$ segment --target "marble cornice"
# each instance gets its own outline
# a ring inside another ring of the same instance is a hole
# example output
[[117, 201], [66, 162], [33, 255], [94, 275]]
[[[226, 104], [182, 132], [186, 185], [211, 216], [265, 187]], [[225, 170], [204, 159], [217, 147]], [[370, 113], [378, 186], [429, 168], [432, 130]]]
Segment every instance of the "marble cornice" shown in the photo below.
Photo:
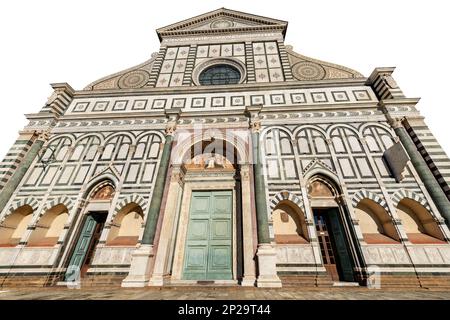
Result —
[[228, 85], [206, 86], [191, 86], [179, 87], [157, 88], [145, 87], [147, 88], [127, 89], [95, 90], [80, 90], [75, 92], [74, 98], [91, 98], [104, 97], [127, 96], [154, 95], [194, 94], [197, 93], [214, 93], [258, 91], [293, 89], [328, 88], [335, 88], [357, 86], [366, 86], [366, 78], [358, 79], [341, 79], [306, 81], [294, 81], [263, 83], [246, 83], [233, 86]]

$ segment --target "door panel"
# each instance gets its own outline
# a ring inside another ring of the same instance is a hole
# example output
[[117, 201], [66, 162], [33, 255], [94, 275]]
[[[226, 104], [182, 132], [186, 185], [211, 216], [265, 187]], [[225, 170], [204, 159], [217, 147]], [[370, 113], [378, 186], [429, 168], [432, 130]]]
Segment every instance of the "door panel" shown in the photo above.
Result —
[[208, 227], [209, 221], [205, 219], [199, 220], [195, 219], [197, 220], [192, 220], [190, 226], [190, 232], [188, 235], [188, 240], [192, 241], [199, 240], [207, 241], [208, 239]]
[[196, 191], [192, 193], [190, 214], [185, 252], [185, 259], [183, 277], [185, 279], [207, 280], [222, 279], [232, 279], [232, 191]]
[[341, 270], [342, 276], [342, 280], [347, 281], [354, 281], [353, 268], [350, 254], [348, 249], [349, 245], [348, 245], [344, 229], [339, 216], [339, 212], [337, 208], [333, 208], [328, 210], [329, 219], [331, 227], [337, 253], [338, 258], [338, 262]]
[[231, 229], [231, 221], [227, 220], [213, 220], [211, 223], [211, 232], [210, 239], [213, 240], [228, 240], [230, 239]]
[[333, 280], [338, 281], [354, 281], [353, 270], [353, 265], [349, 251], [345, 233], [340, 217], [339, 212], [337, 208], [332, 208], [328, 209], [315, 209], [314, 212], [315, 223], [324, 265], [325, 268]]
[[65, 281], [74, 281], [81, 270], [90, 246], [91, 240], [97, 225], [97, 223], [94, 218], [90, 215], [88, 215], [85, 221], [80, 235], [69, 263], [68, 269], [65, 275]]
[[336, 264], [335, 253], [333, 246], [332, 240], [329, 229], [327, 221], [327, 215], [321, 210], [314, 210], [314, 216], [317, 234], [321, 251], [324, 266], [328, 273], [334, 281], [339, 281], [339, 276]]

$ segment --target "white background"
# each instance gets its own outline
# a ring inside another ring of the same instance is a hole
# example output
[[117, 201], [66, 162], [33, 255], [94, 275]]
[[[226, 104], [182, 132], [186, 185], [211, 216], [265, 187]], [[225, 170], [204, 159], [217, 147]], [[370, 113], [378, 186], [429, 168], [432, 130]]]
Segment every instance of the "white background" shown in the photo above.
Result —
[[305, 55], [350, 67], [368, 76], [375, 67], [397, 66], [393, 76], [407, 97], [421, 97], [418, 107], [432, 131], [448, 154], [450, 154], [450, 124], [448, 120], [450, 113], [447, 84], [450, 74], [450, 1], [440, 0], [417, 1], [395, 0], [339, 0], [321, 1], [251, 0], [187, 0], [183, 1], [165, 0], [90, 1], [86, 0], [16, 0], [0, 2], [0, 159], [4, 156], [17, 138], [17, 134], [26, 124], [25, 114], [39, 111], [52, 91], [49, 82], [68, 82], [74, 89], [80, 89], [96, 79], [140, 63], [148, 59], [152, 52], [159, 51], [159, 43], [155, 29], [222, 7], [288, 21], [286, 44], [294, 45], [294, 50]]

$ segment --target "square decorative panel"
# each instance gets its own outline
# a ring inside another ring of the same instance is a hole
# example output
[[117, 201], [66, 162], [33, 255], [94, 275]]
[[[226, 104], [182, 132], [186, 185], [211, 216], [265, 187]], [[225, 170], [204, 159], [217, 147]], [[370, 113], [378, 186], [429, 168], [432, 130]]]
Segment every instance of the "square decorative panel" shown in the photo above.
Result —
[[172, 104], [172, 108], [183, 108], [185, 107], [186, 99], [184, 98], [175, 98], [177, 99], [173, 99]]
[[156, 87], [167, 87], [169, 84], [170, 78], [170, 74], [160, 74], [157, 82]]
[[272, 94], [274, 95], [270, 95], [271, 103], [274, 104], [283, 104], [285, 103], [285, 99], [283, 94]]
[[168, 60], [164, 62], [161, 68], [160, 73], [172, 73], [172, 72], [174, 65], [174, 61], [172, 60]]
[[221, 56], [232, 56], [233, 51], [232, 49], [232, 45], [230, 44], [228, 45], [222, 45], [221, 50]]
[[241, 56], [245, 54], [245, 49], [244, 44], [234, 44], [233, 47], [233, 52], [234, 56]]
[[178, 48], [176, 47], [170, 47], [172, 48], [168, 48], [166, 53], [165, 57], [166, 61], [168, 59], [175, 59], [177, 54]]
[[182, 59], [184, 60], [177, 60], [175, 64], [174, 71], [175, 72], [184, 72], [185, 70], [186, 65], [187, 61], [188, 60]]
[[219, 57], [220, 55], [220, 45], [211, 45], [209, 49], [209, 57]]
[[277, 47], [277, 43], [275, 42], [265, 42], [265, 47], [267, 55], [268, 54], [277, 54], [278, 52]]
[[344, 91], [334, 91], [336, 92], [332, 92], [333, 97], [336, 102], [344, 102], [349, 101], [349, 98], [346, 92]]
[[213, 97], [211, 103], [212, 107], [224, 107], [225, 105], [225, 97]]
[[181, 86], [183, 81], [183, 73], [173, 73], [172, 78], [170, 82], [170, 86]]
[[311, 94], [313, 101], [313, 102], [317, 103], [328, 102], [328, 100], [326, 96], [325, 92], [314, 92], [316, 93], [311, 93]]
[[267, 61], [269, 68], [281, 68], [281, 64], [278, 55], [267, 55]]
[[126, 100], [117, 100], [119, 101], [115, 101], [114, 105], [112, 110], [115, 111], [121, 111], [125, 110], [128, 103], [128, 101]]
[[166, 105], [166, 99], [156, 99], [153, 101], [152, 108], [153, 109], [164, 109]]
[[256, 69], [267, 68], [267, 64], [265, 55], [256, 55], [258, 56], [254, 56], [255, 67]]
[[208, 55], [208, 46], [198, 46], [197, 51], [197, 57], [207, 57]]
[[367, 101], [371, 100], [369, 93], [365, 90], [354, 90], [353, 93], [357, 101]]
[[245, 100], [244, 96], [236, 96], [231, 98], [231, 106], [244, 106], [245, 102]]
[[87, 108], [89, 104], [89, 102], [78, 102], [75, 106], [73, 110], [73, 112], [82, 112], [86, 111]]
[[265, 103], [264, 98], [264, 96], [262, 95], [253, 95], [255, 96], [251, 96], [251, 105], [263, 105]]
[[256, 82], [268, 82], [270, 81], [267, 69], [256, 69], [255, 72]]
[[284, 80], [283, 75], [283, 74], [282, 70], [278, 68], [273, 68], [275, 69], [269, 69], [270, 79], [273, 82], [282, 81]]
[[255, 55], [261, 54], [265, 54], [264, 45], [264, 43], [253, 43], [253, 50]]
[[189, 51], [189, 47], [179, 47], [178, 52], [177, 58], [180, 59], [186, 59], [188, 57]]
[[132, 110], [144, 110], [146, 106], [147, 102], [147, 100], [135, 100], [133, 104]]
[[96, 102], [94, 106], [93, 111], [105, 111], [109, 103], [108, 101], [99, 101], [97, 102]]
[[205, 106], [205, 100], [207, 99], [203, 98], [194, 98], [192, 99], [192, 103], [191, 107], [194, 108], [204, 108]]
[[291, 97], [292, 103], [300, 104], [301, 103], [306, 103], [306, 98], [304, 93], [291, 93]]

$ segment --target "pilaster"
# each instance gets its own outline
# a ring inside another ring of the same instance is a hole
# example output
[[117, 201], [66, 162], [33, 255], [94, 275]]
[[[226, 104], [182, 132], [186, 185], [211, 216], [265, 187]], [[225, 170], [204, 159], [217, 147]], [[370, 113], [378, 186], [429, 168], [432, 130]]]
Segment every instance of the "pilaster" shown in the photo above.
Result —
[[147, 285], [151, 275], [151, 260], [154, 255], [153, 245], [158, 219], [160, 213], [163, 196], [166, 177], [169, 165], [173, 139], [173, 135], [175, 134], [176, 126], [181, 110], [179, 109], [174, 109], [166, 111], [166, 115], [169, 119], [166, 129], [166, 137], [161, 157], [160, 163], [148, 212], [141, 245], [132, 255], [130, 270], [129, 274], [122, 282], [122, 287], [142, 287]]
[[255, 199], [257, 219], [258, 241], [257, 255], [259, 272], [256, 283], [258, 287], [281, 287], [281, 281], [277, 275], [276, 266], [276, 250], [270, 242], [270, 238], [268, 222], [267, 203], [265, 191], [264, 174], [262, 168], [262, 163], [260, 151], [260, 133], [261, 124], [259, 116], [262, 106], [256, 106], [254, 107], [247, 107], [247, 113], [250, 120], [250, 124], [252, 140], [252, 148], [255, 190]]
[[[402, 123], [405, 119], [402, 117], [398, 117], [390, 114], [388, 106], [392, 101], [381, 101], [380, 105], [390, 124], [399, 138], [410, 158], [411, 162], [421, 181], [422, 181], [425, 188], [434, 202], [441, 215], [445, 218], [447, 226], [450, 226], [450, 203], [438, 182], [431, 171], [423, 158], [420, 154], [411, 138]], [[402, 103], [402, 101], [395, 101], [392, 103], [397, 104]]]

